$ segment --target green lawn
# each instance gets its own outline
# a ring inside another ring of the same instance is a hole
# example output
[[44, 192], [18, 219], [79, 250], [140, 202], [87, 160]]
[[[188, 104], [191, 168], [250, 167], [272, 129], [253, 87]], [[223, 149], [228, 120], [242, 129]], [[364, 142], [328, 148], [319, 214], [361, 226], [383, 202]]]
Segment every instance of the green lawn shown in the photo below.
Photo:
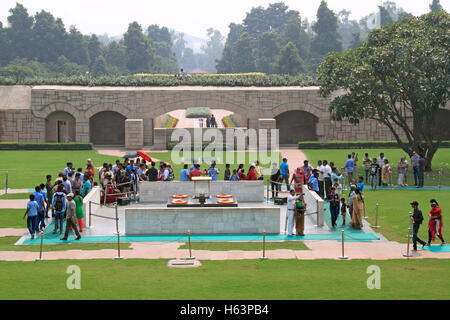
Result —
[[5, 173], [8, 172], [9, 188], [14, 188], [18, 189], [27, 188], [32, 188], [41, 183], [45, 183], [47, 174], [51, 174], [55, 179], [60, 171], [66, 167], [66, 162], [73, 162], [75, 168], [81, 167], [83, 171], [86, 167], [86, 160], [89, 158], [93, 160], [95, 167], [100, 167], [105, 162], [114, 163], [117, 158], [115, 157], [101, 155], [92, 149], [85, 151], [0, 151], [0, 189], [5, 188]]
[[12, 193], [14, 194], [8, 193], [10, 194], [6, 194], [0, 195], [0, 200], [5, 200], [22, 199], [28, 199], [31, 193]]
[[[193, 250], [225, 251], [237, 250], [250, 251], [262, 251], [262, 242], [192, 242], [191, 245]], [[310, 250], [303, 242], [297, 242], [291, 241], [289, 242], [266, 242], [266, 250], [288, 249], [295, 250]], [[179, 249], [189, 249], [189, 245], [187, 243], [179, 247]]]
[[[101, 155], [92, 150], [89, 151], [0, 151], [0, 189], [5, 188], [5, 176], [8, 171], [8, 188], [32, 188], [41, 183], [45, 183], [46, 175], [51, 174], [55, 179], [58, 173], [65, 168], [67, 162], [73, 162], [75, 168], [82, 167], [84, 172], [86, 161], [89, 157], [93, 160], [95, 167], [100, 167], [105, 162], [114, 164], [116, 159], [124, 160], [121, 158]], [[239, 163], [243, 163], [247, 171], [250, 164], [258, 160], [258, 153], [254, 152], [230, 152], [228, 158], [226, 153], [221, 157], [217, 167], [220, 171], [219, 178], [222, 181], [225, 167], [225, 162], [230, 163], [232, 169], [237, 168]], [[174, 168], [176, 180], [179, 180], [179, 172], [182, 168], [184, 164], [175, 164], [171, 152], [149, 153], [154, 158], [174, 164]], [[183, 156], [187, 158], [194, 158], [194, 154], [186, 152]], [[211, 156], [204, 152], [203, 157], [214, 157], [217, 155], [213, 152]], [[201, 169], [206, 169], [210, 166], [203, 163]], [[269, 166], [271, 164], [262, 162], [262, 164]], [[279, 159], [279, 155], [276, 153], [275, 158]], [[195, 158], [199, 157], [196, 154]]]
[[[79, 250], [90, 250], [113, 249], [117, 249], [117, 245], [112, 243], [72, 243], [69, 244], [63, 243], [59, 244], [45, 244], [43, 249], [44, 255], [46, 251], [56, 251]], [[14, 245], [21, 237], [9, 236], [7, 237], [0, 237], [0, 251], [17, 251], [36, 252], [40, 251], [40, 245]], [[121, 243], [121, 250], [130, 250], [130, 243]]]
[[25, 208], [23, 209], [0, 209], [0, 228], [26, 228], [26, 219], [23, 219], [23, 217], [25, 212]]
[[[308, 261], [296, 260], [274, 260], [202, 261], [203, 267], [189, 269], [173, 269], [166, 266], [167, 260], [141, 260], [131, 259], [116, 261], [106, 260], [69, 260], [30, 262], [0, 262], [0, 282], [2, 286], [0, 293], [0, 299], [162, 299], [185, 299], [192, 300], [231, 299], [235, 300], [250, 299], [267, 299], [284, 300], [307, 299], [429, 299], [433, 300], [450, 299], [450, 277], [445, 276], [450, 268], [450, 260], [432, 259], [375, 261], [369, 260], [353, 260], [349, 261], [319, 260]], [[74, 265], [79, 266], [81, 271], [81, 290], [67, 290], [66, 283], [69, 276], [66, 272], [68, 267]], [[381, 268], [381, 290], [368, 290], [367, 285], [367, 267], [375, 265]]]
[[[376, 203], [380, 203], [379, 212], [379, 218], [378, 222], [381, 227], [375, 231], [383, 234], [384, 236], [393, 241], [406, 242], [407, 238], [409, 223], [408, 214], [412, 210], [409, 204], [416, 199], [419, 203], [425, 219], [420, 229], [419, 237], [425, 241], [428, 239], [427, 231], [428, 213], [430, 209], [429, 202], [430, 199], [436, 199], [439, 203], [443, 211], [443, 215], [444, 219], [443, 228], [444, 239], [450, 239], [450, 202], [450, 191], [400, 190], [396, 191], [388, 190], [382, 190], [372, 191], [369, 189], [364, 192], [366, 203], [366, 213], [369, 218], [368, 220], [373, 226], [375, 222], [375, 211]], [[439, 239], [436, 243], [440, 243]]]
[[[348, 149], [328, 149], [326, 150], [302, 150], [310, 161], [312, 166], [316, 166], [318, 160], [327, 160], [335, 163], [336, 167], [341, 168], [344, 166], [348, 154], [354, 152], [358, 153], [359, 174], [364, 176], [364, 170], [362, 166], [362, 162], [364, 158], [364, 154], [368, 153], [370, 158], [379, 157], [380, 152], [384, 152], [386, 157], [390, 162], [391, 166], [394, 168], [393, 173], [393, 183], [397, 185], [397, 164], [401, 156], [406, 156], [410, 166], [408, 177], [408, 184], [413, 186], [414, 182], [410, 159], [404, 151], [400, 149], [356, 149], [352, 150]], [[442, 148], [435, 154], [433, 161], [433, 172], [425, 173], [425, 185], [430, 185], [435, 186], [440, 185], [450, 186], [450, 148]], [[442, 178], [439, 178], [439, 169], [442, 168]], [[294, 168], [297, 164], [290, 165]]]

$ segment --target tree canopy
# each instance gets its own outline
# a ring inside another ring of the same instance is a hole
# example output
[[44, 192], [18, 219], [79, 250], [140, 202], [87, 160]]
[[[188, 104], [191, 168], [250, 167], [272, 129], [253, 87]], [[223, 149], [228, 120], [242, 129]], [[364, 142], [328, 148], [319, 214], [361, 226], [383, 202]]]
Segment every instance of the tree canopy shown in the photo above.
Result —
[[329, 97], [337, 91], [340, 93], [332, 101], [329, 109], [333, 120], [341, 121], [346, 119], [355, 124], [364, 119], [373, 119], [387, 126], [398, 142], [401, 148], [410, 155], [415, 151], [425, 156], [429, 165], [440, 144], [439, 129], [436, 125], [436, 115], [440, 108], [445, 106], [449, 98], [450, 36], [450, 15], [444, 12], [428, 14], [417, 18], [409, 18], [373, 31], [369, 35], [368, 40], [357, 49], [341, 53], [332, 53], [327, 56], [318, 71], [318, 80], [321, 87], [320, 94], [324, 97]]

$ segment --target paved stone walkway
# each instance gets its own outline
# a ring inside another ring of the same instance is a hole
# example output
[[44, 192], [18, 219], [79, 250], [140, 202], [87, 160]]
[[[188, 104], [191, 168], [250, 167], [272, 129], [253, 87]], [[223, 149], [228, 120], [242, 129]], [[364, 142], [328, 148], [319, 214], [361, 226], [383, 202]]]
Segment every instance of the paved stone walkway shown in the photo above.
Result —
[[0, 200], [0, 209], [24, 209], [25, 211], [28, 200], [29, 199], [17, 199], [13, 200]]
[[[28, 193], [29, 191], [29, 189], [9, 189], [8, 187], [8, 194], [13, 194], [24, 193]], [[3, 189], [4, 190], [0, 190], [0, 196], [5, 194], [5, 190]]]
[[304, 160], [307, 160], [306, 156], [301, 150], [294, 148], [280, 148], [280, 152], [281, 152], [283, 158], [287, 158], [291, 173], [292, 174], [295, 170], [297, 168], [301, 166], [303, 166]]
[[[272, 250], [266, 251], [266, 256], [270, 259], [296, 259], [303, 260], [326, 259], [337, 259], [342, 255], [341, 247], [341, 243], [334, 241], [305, 241], [305, 244], [312, 250], [292, 250], [288, 249]], [[368, 259], [377, 260], [400, 259], [406, 259], [403, 255], [406, 251], [406, 245], [395, 242], [375, 242], [371, 243], [346, 243], [345, 255], [350, 259]], [[178, 249], [178, 247], [185, 243], [141, 243], [131, 243], [132, 250], [122, 250], [121, 254], [124, 258], [163, 259], [184, 258], [189, 257], [189, 250], [185, 249]], [[70, 259], [111, 259], [117, 256], [117, 250], [107, 249], [105, 250], [85, 250], [51, 251], [43, 253], [43, 258], [47, 260]], [[259, 259], [262, 255], [262, 251], [219, 251], [193, 250], [193, 255], [200, 260], [226, 260]], [[0, 260], [5, 261], [33, 261], [38, 257], [39, 253], [35, 252], [26, 252], [0, 251]], [[411, 259], [429, 258], [450, 259], [450, 252], [440, 253], [435, 253], [425, 250], [419, 250]]]

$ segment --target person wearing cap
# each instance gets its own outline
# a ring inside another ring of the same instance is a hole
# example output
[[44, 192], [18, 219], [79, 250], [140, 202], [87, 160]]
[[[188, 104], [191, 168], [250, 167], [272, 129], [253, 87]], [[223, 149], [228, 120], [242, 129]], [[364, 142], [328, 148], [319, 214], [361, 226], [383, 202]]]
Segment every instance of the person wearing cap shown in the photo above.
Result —
[[66, 223], [66, 227], [64, 237], [60, 239], [64, 241], [68, 239], [68, 236], [71, 226], [77, 237], [76, 240], [80, 240], [81, 236], [78, 230], [76, 221], [76, 204], [74, 200], [73, 201], [74, 195], [75, 194], [71, 193], [67, 195], [67, 206]]
[[418, 237], [419, 228], [423, 221], [424, 220], [422, 212], [419, 208], [419, 204], [416, 200], [410, 203], [410, 204], [413, 209], [413, 213], [410, 215], [411, 219], [411, 223], [413, 224], [413, 228], [412, 232], [413, 236], [413, 250], [417, 252], [417, 242], [418, 242], [424, 247], [426, 246], [426, 242], [422, 240]]
[[289, 194], [287, 198], [287, 218], [288, 236], [294, 236], [293, 230], [294, 226], [294, 217], [296, 202], [301, 197], [300, 195], [296, 195], [295, 190], [291, 189]]

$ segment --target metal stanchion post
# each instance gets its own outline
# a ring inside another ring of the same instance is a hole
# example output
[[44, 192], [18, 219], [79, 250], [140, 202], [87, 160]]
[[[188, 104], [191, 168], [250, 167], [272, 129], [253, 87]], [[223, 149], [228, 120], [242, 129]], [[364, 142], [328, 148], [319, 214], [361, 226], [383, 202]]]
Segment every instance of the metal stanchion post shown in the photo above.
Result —
[[44, 233], [42, 230], [40, 233], [40, 251], [39, 258], [35, 259], [35, 261], [40, 261], [44, 260], [42, 259], [43, 247]]
[[364, 217], [362, 218], [367, 219], [368, 217], [366, 214], [366, 206], [364, 201], [363, 205], [364, 205], [363, 211], [364, 209]]
[[[408, 236], [407, 249], [407, 253], [402, 255], [405, 257], [412, 257], [412, 256], [410, 252], [410, 243], [412, 235], [412, 220], [409, 225], [408, 232]], [[411, 212], [410, 213], [411, 215]]]
[[120, 247], [120, 238], [119, 223], [118, 212], [118, 208], [116, 204], [115, 209], [115, 216], [116, 224], [117, 238], [117, 242], [118, 256], [115, 257], [115, 260], [120, 260], [124, 258], [121, 256]]
[[263, 234], [263, 253], [262, 257], [259, 258], [262, 259], [268, 259], [268, 256], [267, 258], [265, 253], [266, 251], [266, 232], [264, 229]]
[[375, 224], [375, 225], [371, 227], [373, 228], [380, 228], [380, 226], [378, 224], [379, 207], [380, 206], [378, 202], [376, 205], [376, 209]]
[[5, 177], [5, 194], [9, 193], [8, 192], [8, 177], [9, 175], [7, 170]]
[[345, 229], [342, 229], [342, 235], [341, 239], [342, 247], [342, 254], [339, 258], [339, 259], [344, 260], [348, 259], [347, 255], [346, 257], [345, 254], [345, 250], [344, 246], [345, 240], [344, 242], [345, 236]]
[[92, 203], [93, 202], [89, 201], [89, 207], [88, 205], [89, 209], [88, 207], [89, 211], [89, 228], [92, 228]]
[[188, 231], [188, 237], [189, 253], [189, 258], [187, 259], [194, 259], [197, 257], [193, 256], [192, 255], [191, 240], [191, 234], [189, 229]]

